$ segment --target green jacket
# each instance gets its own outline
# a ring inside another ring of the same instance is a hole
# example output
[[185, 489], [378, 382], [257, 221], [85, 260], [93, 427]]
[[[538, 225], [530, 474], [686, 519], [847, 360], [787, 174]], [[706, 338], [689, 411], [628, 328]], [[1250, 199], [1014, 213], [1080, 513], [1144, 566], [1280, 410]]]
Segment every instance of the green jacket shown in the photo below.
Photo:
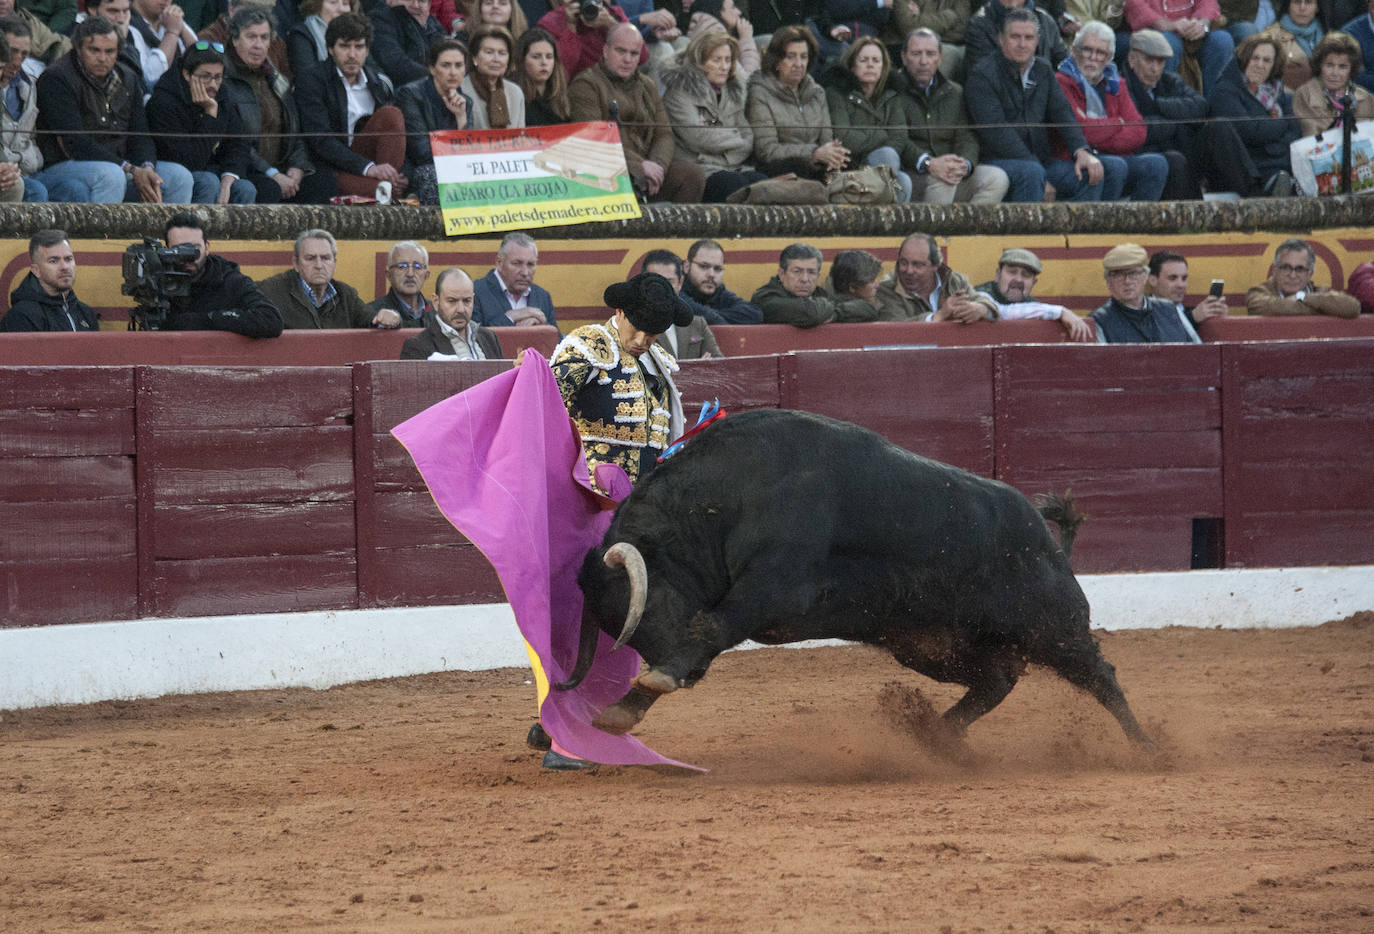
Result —
[[900, 93], [910, 137], [918, 152], [917, 158], [926, 155], [934, 157], [950, 154], [960, 156], [976, 166], [979, 155], [979, 145], [971, 128], [962, 87], [937, 71], [934, 85], [930, 93], [914, 84], [904, 69], [897, 69], [889, 79], [890, 86]]
[[865, 97], [851, 74], [837, 64], [827, 75], [825, 90], [836, 138], [851, 152], [851, 164], [860, 166], [872, 151], [888, 145], [899, 153], [903, 168], [914, 169], [918, 153], [907, 132], [904, 96], [891, 87], [890, 81], [880, 81], [871, 100]]
[[785, 290], [778, 277], [774, 276], [751, 296], [751, 303], [762, 309], [764, 324], [789, 324], [802, 328], [809, 328], [833, 321], [848, 322], [873, 321], [878, 316], [875, 307], [862, 299], [846, 299], [838, 301], [819, 286], [809, 297], [798, 297]]

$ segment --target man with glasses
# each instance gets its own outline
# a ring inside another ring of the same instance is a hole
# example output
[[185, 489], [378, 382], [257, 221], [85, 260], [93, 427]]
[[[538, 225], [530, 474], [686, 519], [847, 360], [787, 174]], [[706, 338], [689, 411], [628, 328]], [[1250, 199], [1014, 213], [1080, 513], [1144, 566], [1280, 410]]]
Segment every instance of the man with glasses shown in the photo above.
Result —
[[1169, 162], [1162, 154], [1138, 152], [1146, 141], [1147, 129], [1112, 59], [1116, 44], [1115, 33], [1105, 23], [1094, 20], [1083, 25], [1074, 36], [1070, 56], [1061, 63], [1056, 78], [1089, 144], [1095, 148], [1104, 168], [1103, 200], [1159, 201], [1168, 179]]
[[1266, 281], [1249, 289], [1246, 296], [1247, 314], [1264, 316], [1287, 316], [1321, 314], [1344, 318], [1356, 318], [1361, 312], [1360, 300], [1345, 292], [1313, 284], [1311, 280], [1315, 265], [1315, 253], [1308, 242], [1299, 238], [1291, 238], [1282, 242], [1276, 251], [1269, 277]]
[[538, 248], [533, 238], [522, 232], [511, 232], [504, 237], [496, 255], [494, 268], [475, 283], [476, 322], [487, 327], [544, 325], [557, 325], [554, 305], [550, 293], [534, 283], [538, 262]]
[[114, 23], [103, 17], [91, 17], [78, 24], [73, 34], [73, 51], [50, 66], [37, 81], [39, 143], [47, 167], [36, 177], [48, 190], [51, 201], [111, 203], [126, 201], [189, 203], [194, 182], [188, 168], [172, 160], [159, 161], [150, 135], [138, 75], [117, 59], [120, 38]]
[[192, 202], [204, 204], [253, 204], [256, 199], [256, 187], [244, 177], [248, 172], [251, 149], [237, 109], [229, 105], [224, 83], [226, 62], [222, 44], [198, 40], [183, 54], [178, 67], [165, 73], [156, 85], [147, 107], [148, 123], [155, 136], [158, 157], [178, 162], [191, 170], [193, 181]]
[[1143, 247], [1133, 243], [1125, 243], [1114, 248], [1103, 257], [1104, 276], [1111, 299], [1090, 314], [1096, 326], [1098, 343], [1200, 343], [1200, 339], [1187, 316], [1171, 302], [1146, 296], [1145, 287], [1148, 274], [1148, 254]]
[[681, 295], [693, 304], [695, 312], [703, 317], [708, 324], [762, 324], [763, 314], [761, 309], [727, 289], [723, 284], [725, 265], [724, 251], [719, 243], [710, 239], [699, 239], [689, 246]]
[[426, 248], [414, 241], [403, 241], [393, 245], [389, 251], [387, 269], [390, 288], [387, 293], [367, 305], [373, 313], [388, 309], [397, 313], [401, 322], [401, 327], [424, 327], [424, 315], [434, 311], [434, 307], [423, 294], [423, 288], [429, 276], [428, 254]]

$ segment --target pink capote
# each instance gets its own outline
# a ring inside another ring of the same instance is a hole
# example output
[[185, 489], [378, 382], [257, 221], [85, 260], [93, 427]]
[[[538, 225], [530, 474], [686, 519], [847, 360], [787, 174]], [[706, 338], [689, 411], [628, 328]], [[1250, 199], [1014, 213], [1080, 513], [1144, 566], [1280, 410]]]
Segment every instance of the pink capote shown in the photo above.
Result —
[[[592, 489], [580, 442], [546, 360], [530, 349], [520, 366], [434, 405], [394, 428], [392, 433], [409, 452], [443, 515], [487, 557], [498, 574], [521, 631], [552, 683], [564, 680], [575, 665], [584, 597], [575, 581], [586, 551], [600, 542], [612, 518], [608, 500]], [[571, 691], [550, 690], [539, 711], [544, 728], [564, 748], [578, 756], [606, 764], [673, 765], [696, 768], [659, 755], [631, 735], [610, 735], [590, 725], [596, 714], [625, 695], [640, 666], [640, 657], [627, 647], [611, 654], [613, 639], [602, 632], [593, 666], [581, 685]], [[602, 484], [620, 499], [629, 492], [628, 478], [613, 466], [620, 483]]]

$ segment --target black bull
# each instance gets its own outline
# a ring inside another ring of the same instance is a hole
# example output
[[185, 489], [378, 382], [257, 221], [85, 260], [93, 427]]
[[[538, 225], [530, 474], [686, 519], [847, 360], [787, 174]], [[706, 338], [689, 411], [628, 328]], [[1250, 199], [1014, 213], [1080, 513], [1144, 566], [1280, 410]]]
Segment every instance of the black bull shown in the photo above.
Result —
[[1098, 699], [1136, 743], [1151, 744], [1132, 713], [1114, 674], [1089, 631], [1089, 606], [1065, 556], [1036, 507], [1012, 487], [909, 452], [859, 426], [799, 411], [752, 411], [731, 416], [706, 430], [645, 479], [620, 505], [600, 547], [588, 552], [578, 579], [587, 601], [578, 664], [562, 688], [573, 687], [586, 675], [599, 628], [633, 647], [650, 666], [624, 698], [600, 713], [596, 726], [620, 734], [633, 727], [658, 696], [697, 682], [718, 654], [749, 639], [770, 645], [831, 637], [882, 647], [903, 665], [934, 680], [967, 685], [968, 692], [943, 715], [957, 733], [1004, 700], [1029, 662], [1044, 665]]

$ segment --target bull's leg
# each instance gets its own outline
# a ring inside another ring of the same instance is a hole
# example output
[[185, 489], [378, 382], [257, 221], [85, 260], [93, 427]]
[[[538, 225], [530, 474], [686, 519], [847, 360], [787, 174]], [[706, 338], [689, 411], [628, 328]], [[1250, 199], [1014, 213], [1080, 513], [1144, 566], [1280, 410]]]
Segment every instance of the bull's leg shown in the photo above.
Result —
[[595, 718], [592, 725], [596, 728], [605, 732], [619, 735], [627, 732], [639, 723], [660, 694], [643, 688], [637, 683], [620, 700], [601, 711]]
[[980, 667], [969, 681], [969, 688], [963, 697], [947, 710], [943, 716], [947, 724], [960, 735], [964, 734], [970, 724], [997, 706], [1009, 693], [1016, 684], [1018, 673], [1007, 665], [994, 663]]
[[1085, 634], [1082, 642], [1056, 645], [1052, 657], [1037, 660], [1050, 667], [1072, 684], [1089, 693], [1113, 715], [1129, 738], [1139, 746], [1152, 747], [1156, 745], [1140, 726], [1128, 704], [1116, 677], [1114, 667], [1105, 659], [1095, 641]]

